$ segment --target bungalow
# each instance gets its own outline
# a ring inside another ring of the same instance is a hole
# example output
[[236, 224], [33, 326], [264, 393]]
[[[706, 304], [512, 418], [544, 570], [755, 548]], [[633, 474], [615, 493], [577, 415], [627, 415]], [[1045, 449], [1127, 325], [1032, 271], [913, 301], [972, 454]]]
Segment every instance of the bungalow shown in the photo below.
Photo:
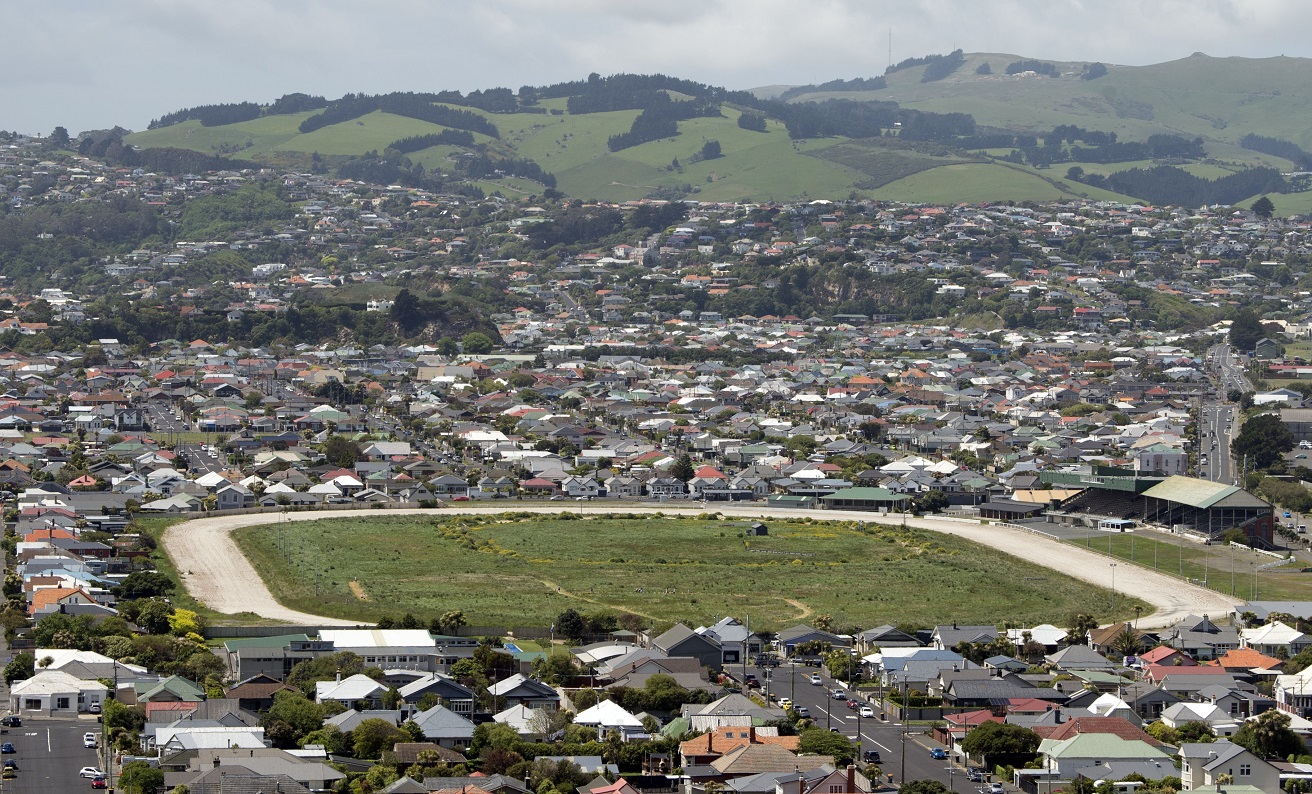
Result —
[[488, 692], [495, 700], [498, 706], [509, 706], [520, 705], [532, 709], [544, 709], [556, 710], [560, 703], [560, 697], [554, 688], [541, 682], [518, 673], [488, 686]]

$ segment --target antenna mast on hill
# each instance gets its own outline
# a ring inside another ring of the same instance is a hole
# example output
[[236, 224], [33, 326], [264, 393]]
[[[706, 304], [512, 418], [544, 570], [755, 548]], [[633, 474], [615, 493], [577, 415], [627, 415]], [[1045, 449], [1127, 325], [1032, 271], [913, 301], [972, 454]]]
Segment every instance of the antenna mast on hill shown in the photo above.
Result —
[[892, 30], [890, 26], [888, 33], [888, 57], [887, 66], [891, 68], [892, 64]]

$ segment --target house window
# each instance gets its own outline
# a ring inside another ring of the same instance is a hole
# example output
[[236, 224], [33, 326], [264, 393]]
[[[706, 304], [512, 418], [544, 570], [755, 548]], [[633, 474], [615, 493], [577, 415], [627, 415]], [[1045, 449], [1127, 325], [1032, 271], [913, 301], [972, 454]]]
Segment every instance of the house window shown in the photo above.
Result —
[[29, 698], [24, 700], [24, 708], [31, 710], [42, 710], [42, 703], [39, 699], [33, 698]]
[[66, 697], [57, 697], [55, 708], [57, 709], [66, 710], [70, 708], [70, 698]]
[[1251, 775], [1251, 765], [1247, 764], [1241, 764], [1239, 767], [1239, 777], [1246, 777]]
[[843, 794], [844, 790], [844, 785], [831, 784], [829, 787], [829, 794]]

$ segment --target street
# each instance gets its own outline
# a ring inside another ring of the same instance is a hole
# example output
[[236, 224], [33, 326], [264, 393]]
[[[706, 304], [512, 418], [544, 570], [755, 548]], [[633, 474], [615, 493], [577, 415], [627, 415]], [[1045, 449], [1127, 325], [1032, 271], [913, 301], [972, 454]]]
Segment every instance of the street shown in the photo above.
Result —
[[[967, 781], [965, 767], [947, 760], [932, 759], [930, 749], [944, 747], [929, 737], [927, 726], [911, 725], [904, 734], [902, 723], [881, 721], [879, 708], [874, 704], [875, 718], [859, 718], [857, 710], [849, 709], [844, 700], [833, 699], [831, 691], [841, 686], [823, 669], [785, 663], [769, 671], [769, 687], [779, 698], [790, 697], [796, 707], [807, 707], [815, 724], [822, 729], [834, 729], [855, 742], [860, 728], [858, 759], [862, 751], [877, 750], [881, 757], [879, 767], [884, 774], [883, 783], [887, 783], [891, 773], [895, 784], [903, 782], [903, 752], [905, 756], [906, 780], [933, 779], [958, 792], [968, 793], [977, 791], [981, 785]], [[766, 668], [749, 666], [746, 671], [756, 675], [764, 690], [767, 681]], [[741, 666], [731, 666], [726, 670], [736, 677], [742, 677]], [[813, 686], [809, 681], [811, 674], [819, 674], [822, 684]], [[859, 703], [867, 703], [863, 697], [857, 697]]]
[[89, 731], [99, 734], [102, 726], [93, 719], [24, 718], [22, 727], [9, 729], [0, 739], [13, 743], [17, 753], [3, 757], [17, 762], [19, 773], [15, 780], [5, 781], [0, 792], [23, 792], [27, 794], [63, 794], [76, 791], [91, 791], [91, 781], [79, 776], [79, 769], [89, 766], [103, 768], [95, 750], [83, 747], [82, 734]]

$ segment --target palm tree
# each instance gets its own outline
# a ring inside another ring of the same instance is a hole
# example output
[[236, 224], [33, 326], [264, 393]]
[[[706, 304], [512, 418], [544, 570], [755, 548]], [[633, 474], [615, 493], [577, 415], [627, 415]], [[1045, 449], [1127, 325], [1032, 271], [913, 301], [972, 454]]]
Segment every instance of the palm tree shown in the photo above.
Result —
[[1129, 624], [1125, 624], [1123, 629], [1114, 639], [1111, 648], [1123, 657], [1138, 654], [1142, 649], [1143, 641], [1141, 636]]

